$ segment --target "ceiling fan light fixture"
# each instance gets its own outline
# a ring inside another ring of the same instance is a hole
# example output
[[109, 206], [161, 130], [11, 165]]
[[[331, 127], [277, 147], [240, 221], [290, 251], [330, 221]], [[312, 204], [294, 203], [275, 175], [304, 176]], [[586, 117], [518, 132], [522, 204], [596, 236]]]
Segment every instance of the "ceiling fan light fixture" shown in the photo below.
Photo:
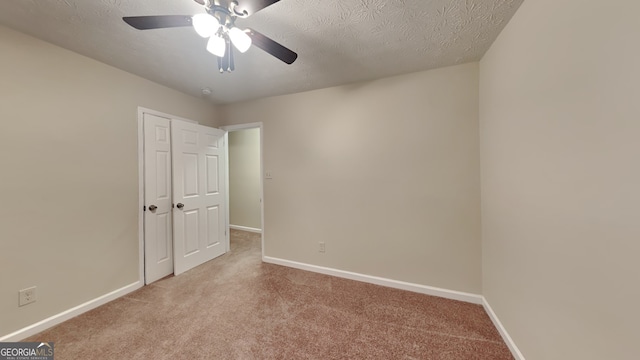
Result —
[[200, 13], [202, 14], [197, 14], [192, 17], [192, 23], [195, 30], [201, 37], [206, 38], [211, 36], [217, 31], [220, 26], [219, 22], [216, 18], [211, 15], [204, 13]]
[[211, 36], [207, 44], [207, 51], [219, 57], [223, 57], [225, 54], [226, 47], [226, 43], [224, 39], [216, 35], [215, 36]]
[[[145, 16], [128, 16], [121, 18], [130, 26], [139, 30], [147, 30], [180, 27], [193, 27], [198, 35], [208, 40], [206, 49], [217, 57], [218, 67], [221, 71], [234, 71], [233, 47], [244, 54], [253, 45], [287, 64], [291, 64], [299, 57], [295, 52], [287, 48], [270, 38], [252, 29], [243, 30], [235, 27], [235, 20], [239, 18], [245, 18], [280, 1], [281, 0], [194, 0], [204, 7], [204, 12], [196, 15], [167, 15]], [[239, 1], [243, 2], [241, 7]]]
[[229, 33], [229, 37], [234, 46], [242, 53], [246, 52], [250, 47], [252, 43], [251, 37], [244, 31], [236, 27], [232, 27], [228, 32]]

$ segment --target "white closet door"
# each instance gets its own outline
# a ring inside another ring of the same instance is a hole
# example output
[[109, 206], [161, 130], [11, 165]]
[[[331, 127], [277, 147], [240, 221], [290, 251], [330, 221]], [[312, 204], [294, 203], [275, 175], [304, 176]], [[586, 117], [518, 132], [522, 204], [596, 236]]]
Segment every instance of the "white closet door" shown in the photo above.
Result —
[[153, 282], [173, 273], [174, 268], [173, 255], [171, 197], [171, 152], [170, 119], [144, 113], [144, 164], [145, 190], [144, 194], [146, 210], [144, 214], [145, 269], [145, 282], [148, 284]]
[[225, 234], [225, 197], [224, 148], [223, 144], [225, 131], [178, 120], [171, 120], [173, 170], [174, 234], [174, 274], [179, 274], [225, 253], [226, 249]]

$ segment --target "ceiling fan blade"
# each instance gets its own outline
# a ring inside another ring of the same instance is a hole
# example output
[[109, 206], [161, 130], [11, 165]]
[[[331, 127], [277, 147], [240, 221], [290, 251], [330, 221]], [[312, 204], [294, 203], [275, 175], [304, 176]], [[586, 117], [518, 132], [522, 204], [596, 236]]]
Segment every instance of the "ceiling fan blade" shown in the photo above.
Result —
[[281, 0], [238, 0], [238, 4], [235, 8], [237, 12], [244, 13], [248, 16], [265, 8], [271, 5], [280, 1]]
[[273, 40], [258, 32], [252, 29], [248, 29], [248, 34], [252, 40], [252, 44], [288, 64], [292, 64], [296, 60], [298, 56], [296, 53]]
[[184, 15], [165, 15], [163, 16], [141, 16], [123, 17], [124, 21], [131, 26], [139, 30], [143, 30], [164, 28], [192, 26], [192, 17]]

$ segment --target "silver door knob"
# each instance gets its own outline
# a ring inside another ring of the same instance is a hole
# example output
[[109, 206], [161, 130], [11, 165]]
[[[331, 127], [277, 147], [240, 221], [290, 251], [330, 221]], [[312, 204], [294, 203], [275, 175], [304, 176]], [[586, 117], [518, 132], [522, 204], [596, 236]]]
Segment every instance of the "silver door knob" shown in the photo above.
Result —
[[177, 206], [177, 208], [182, 210], [184, 208], [184, 204], [180, 203], [178, 203]]
[[149, 208], [150, 211], [155, 211], [157, 208], [158, 207], [154, 205], [150, 205]]

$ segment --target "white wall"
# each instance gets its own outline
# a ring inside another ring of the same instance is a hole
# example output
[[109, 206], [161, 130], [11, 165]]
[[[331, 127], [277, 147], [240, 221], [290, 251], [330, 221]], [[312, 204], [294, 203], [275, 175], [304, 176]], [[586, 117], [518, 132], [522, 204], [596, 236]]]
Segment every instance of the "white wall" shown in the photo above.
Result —
[[262, 228], [262, 218], [260, 198], [261, 197], [260, 144], [260, 128], [253, 128], [244, 130], [234, 131], [230, 132], [228, 136], [229, 162], [229, 196], [230, 224], [232, 225], [258, 229]]
[[[138, 281], [138, 179], [137, 150], [137, 106], [143, 106], [212, 125], [216, 109], [207, 102], [175, 91], [55, 46], [0, 26], [0, 200], [0, 337], [132, 283]], [[37, 303], [18, 308], [18, 289], [37, 285]]]
[[[265, 171], [272, 171], [273, 179], [265, 181], [265, 251], [267, 256], [414, 283], [473, 293], [481, 293], [480, 245], [478, 123], [478, 67], [475, 63], [344, 86], [235, 104], [221, 108], [221, 118], [225, 125], [262, 121], [264, 125], [264, 150]], [[326, 242], [326, 254], [318, 253], [319, 241]]]
[[640, 40], [639, 2], [634, 0], [591, 1], [575, 0], [539, 0], [525, 2], [480, 63], [480, 101], [483, 241], [483, 287], [485, 296], [527, 359], [531, 360], [598, 359], [637, 359], [640, 334], [640, 269], [638, 258], [640, 250]]

